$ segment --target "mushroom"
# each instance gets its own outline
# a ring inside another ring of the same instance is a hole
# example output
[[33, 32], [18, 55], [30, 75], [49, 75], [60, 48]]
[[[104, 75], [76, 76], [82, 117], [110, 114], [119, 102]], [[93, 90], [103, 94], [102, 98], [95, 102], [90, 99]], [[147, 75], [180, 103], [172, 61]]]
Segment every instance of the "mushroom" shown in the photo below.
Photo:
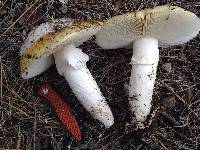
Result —
[[159, 6], [152, 9], [148, 9], [133, 13], [129, 13], [117, 16], [107, 20], [102, 27], [100, 31], [96, 36], [96, 43], [104, 49], [114, 49], [132, 46], [133, 51], [133, 55], [131, 61], [132, 68], [130, 80], [129, 85], [129, 101], [131, 113], [134, 114], [139, 127], [144, 127], [143, 123], [146, 119], [147, 115], [150, 113], [154, 84], [156, 77], [156, 72], [159, 59], [159, 51], [158, 46], [171, 46], [184, 43], [190, 40], [195, 37], [198, 33], [200, 29], [200, 19], [194, 14], [179, 7], [175, 6], [163, 5], [165, 6]]
[[42, 24], [29, 34], [28, 38], [25, 40], [25, 44], [22, 46], [21, 53], [20, 63], [21, 69], [21, 75], [23, 79], [28, 79], [40, 74], [53, 64], [53, 56], [54, 56], [56, 67], [60, 75], [64, 76], [75, 95], [85, 108], [86, 110], [90, 112], [92, 116], [102, 122], [106, 127], [110, 127], [114, 123], [114, 119], [110, 108], [107, 103], [98, 86], [87, 67], [86, 63], [89, 59], [88, 55], [82, 52], [82, 50], [76, 47], [81, 44], [99, 31], [103, 23], [99, 21], [73, 21], [69, 19], [60, 19], [50, 23], [46, 23]]

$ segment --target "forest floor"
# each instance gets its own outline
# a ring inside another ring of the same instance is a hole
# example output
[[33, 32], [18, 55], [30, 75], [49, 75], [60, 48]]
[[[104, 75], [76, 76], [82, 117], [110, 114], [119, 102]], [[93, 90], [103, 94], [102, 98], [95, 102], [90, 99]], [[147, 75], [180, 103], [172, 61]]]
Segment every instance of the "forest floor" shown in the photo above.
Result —
[[[106, 19], [113, 16], [166, 4], [176, 5], [191, 11], [200, 17], [200, 4], [199, 0], [101, 0], [70, 0], [64, 5], [57, 0], [0, 0], [0, 96], [0, 149], [21, 149], [48, 150], [52, 149], [56, 150], [69, 149], [100, 149], [109, 150], [120, 149], [143, 150], [147, 149], [172, 150], [196, 150], [200, 149], [200, 33], [196, 38], [185, 44], [168, 48], [160, 48], [160, 58], [153, 98], [153, 106], [152, 110], [157, 110], [150, 126], [145, 129], [136, 130], [135, 126], [131, 123], [128, 108], [128, 98], [124, 87], [129, 81], [131, 67], [130, 60], [133, 52], [129, 49], [104, 50], [97, 46], [93, 37], [89, 40], [80, 46], [90, 57], [88, 67], [101, 89], [112, 110], [115, 119], [115, 123], [111, 128], [107, 129], [100, 123], [92, 118], [75, 97], [64, 78], [58, 74], [54, 65], [45, 72], [33, 79], [25, 80], [20, 77], [19, 68], [19, 52], [21, 47], [29, 32], [36, 26], [44, 22], [58, 18], [67, 17], [74, 19]], [[54, 87], [71, 106], [81, 128], [82, 136], [81, 142], [76, 142], [60, 122], [46, 101], [37, 95], [38, 86], [43, 82], [50, 82]]]

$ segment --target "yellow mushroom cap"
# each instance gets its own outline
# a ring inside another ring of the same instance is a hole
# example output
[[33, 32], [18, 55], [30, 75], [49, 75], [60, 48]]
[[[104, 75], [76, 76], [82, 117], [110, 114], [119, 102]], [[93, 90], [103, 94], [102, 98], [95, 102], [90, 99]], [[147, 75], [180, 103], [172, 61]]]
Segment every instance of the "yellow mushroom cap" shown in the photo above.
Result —
[[158, 6], [152, 9], [148, 9], [133, 13], [129, 13], [117, 16], [114, 17], [106, 21], [102, 27], [101, 31], [96, 34], [96, 40], [98, 45], [105, 49], [114, 49], [118, 48], [127, 47], [131, 45], [134, 40], [139, 38], [146, 37], [150, 37], [158, 39], [160, 46], [169, 46], [173, 45], [182, 44], [190, 40], [195, 37], [198, 33], [200, 29], [200, 19], [193, 13], [185, 10], [179, 7], [175, 6], [163, 5], [165, 6]]
[[[37, 30], [38, 36], [35, 35], [34, 38], [32, 36], [28, 36], [29, 40], [24, 41], [29, 43], [27, 45], [22, 47], [21, 53], [20, 64], [21, 72], [21, 76], [26, 79], [33, 77], [39, 74], [47, 69], [52, 63], [52, 54], [64, 46], [64, 45], [73, 44], [76, 46], [78, 46], [95, 34], [99, 31], [103, 23], [99, 21], [89, 20], [91, 21], [73, 21], [69, 19], [67, 19], [67, 20], [64, 24], [62, 23], [59, 24], [57, 20], [57, 26], [53, 25], [50, 30], [49, 27], [46, 32], [44, 30], [43, 34], [39, 34], [39, 30]], [[56, 28], [58, 25], [62, 25], [60, 29]], [[41, 29], [43, 27], [40, 27], [40, 31]], [[50, 25], [47, 26], [50, 27]]]

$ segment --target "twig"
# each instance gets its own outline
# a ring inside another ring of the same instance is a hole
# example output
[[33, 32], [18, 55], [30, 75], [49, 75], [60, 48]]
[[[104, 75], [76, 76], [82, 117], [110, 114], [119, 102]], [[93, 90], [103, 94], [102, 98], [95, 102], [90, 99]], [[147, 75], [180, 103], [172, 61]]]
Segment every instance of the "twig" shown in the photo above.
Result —
[[37, 120], [37, 116], [36, 107], [33, 108], [35, 108], [34, 111], [35, 115], [34, 116], [33, 131], [34, 132], [33, 135], [33, 150], [37, 149], [36, 148], [36, 134]]
[[109, 145], [115, 142], [123, 137], [129, 133], [125, 133], [123, 134], [112, 141], [111, 141], [107, 144], [102, 147], [101, 146], [101, 150], [102, 150], [106, 149]]
[[105, 140], [113, 135], [119, 131], [123, 129], [124, 128], [120, 128], [117, 130], [112, 132], [108, 135], [103, 138], [94, 144], [94, 147], [100, 143], [101, 142]]
[[11, 88], [7, 86], [5, 86], [10, 92], [22, 101], [26, 103], [29, 107], [33, 108], [33, 106], [29, 104], [28, 103], [28, 102], [23, 99], [18, 93]]
[[21, 113], [30, 118], [34, 118], [32, 117], [25, 112], [14, 106], [4, 101], [1, 102], [11, 107]]
[[[158, 81], [162, 84], [176, 96], [179, 100], [185, 104], [186, 104], [185, 100], [181, 97], [174, 91], [172, 87], [165, 83], [160, 80]], [[200, 122], [200, 116], [198, 116], [189, 106], [188, 108], [198, 119]]]
[[3, 3], [2, 6], [0, 8], [0, 12], [5, 5], [8, 0], [6, 0], [4, 3], [1, 1], [0, 4]]
[[28, 21], [31, 16], [35, 14], [34, 13], [44, 4], [44, 2], [42, 3], [33, 10], [31, 14], [27, 17], [26, 21]]
[[18, 137], [16, 146], [16, 150], [20, 150], [21, 140], [21, 133], [20, 128], [19, 126]]
[[153, 140], [156, 142], [160, 143], [161, 146], [166, 150], [168, 150], [168, 148], [159, 140], [154, 136], [153, 135]]
[[3, 82], [2, 84], [3, 78], [3, 69], [2, 62], [2, 58], [0, 55], [0, 98], [2, 102], [3, 92], [3, 84], [2, 86]]
[[39, 0], [36, 0], [34, 4], [32, 4], [29, 8], [24, 11], [20, 17], [18, 17], [18, 18], [15, 22], [11, 23], [13, 24], [9, 26], [6, 30], [7, 31], [4, 31], [0, 37], [1, 39], [2, 37], [2, 36], [10, 30], [22, 17], [35, 5]]

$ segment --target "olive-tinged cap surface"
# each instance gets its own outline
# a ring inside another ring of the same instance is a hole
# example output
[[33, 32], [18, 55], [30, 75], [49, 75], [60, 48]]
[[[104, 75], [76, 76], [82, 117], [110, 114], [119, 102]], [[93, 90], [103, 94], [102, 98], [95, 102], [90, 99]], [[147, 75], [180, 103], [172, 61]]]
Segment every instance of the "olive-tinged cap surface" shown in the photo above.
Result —
[[[21, 48], [20, 53], [21, 56], [23, 56], [27, 49], [27, 48], [31, 47], [32, 43], [36, 42], [37, 40], [46, 34], [51, 33], [49, 32], [54, 32], [58, 29], [64, 27], [72, 22], [72, 20], [68, 18], [60, 18], [62, 19], [57, 19], [50, 22], [43, 23], [41, 24], [29, 33], [29, 34]], [[38, 58], [37, 61], [36, 61], [30, 65], [25, 69], [27, 71], [21, 72], [22, 79], [23, 78], [27, 79], [33, 77], [43, 72], [49, 68], [54, 62], [53, 55], [48, 55], [50, 56]], [[24, 62], [20, 61], [21, 66], [27, 62]]]
[[113, 49], [126, 47], [130, 46], [135, 39], [145, 37], [150, 37], [158, 39], [160, 46], [170, 46], [184, 43], [190, 40], [195, 37], [198, 33], [200, 29], [200, 19], [194, 14], [179, 7], [175, 6], [163, 5], [165, 6], [159, 6], [152, 9], [148, 9], [133, 13], [129, 13], [113, 17], [105, 22], [100, 32], [98, 32], [96, 36], [96, 40], [98, 45], [105, 49]]
[[[28, 43], [27, 46], [23, 46], [21, 52], [20, 64], [21, 70], [21, 76], [26, 79], [33, 77], [39, 74], [48, 68], [49, 63], [53, 64], [51, 63], [53, 62], [47, 62], [51, 60], [49, 60], [49, 56], [53, 57], [52, 56], [52, 54], [61, 48], [62, 46], [70, 44], [75, 44], [73, 45], [78, 46], [95, 34], [99, 31], [103, 23], [99, 21], [92, 21], [94, 20], [86, 21], [69, 21], [69, 18], [67, 23], [64, 24], [64, 28], [61, 24], [61, 28], [57, 28], [58, 25], [51, 30], [51, 29], [45, 29], [49, 31], [47, 33], [44, 29], [44, 32], [40, 27], [35, 33], [34, 38], [29, 36], [30, 40], [25, 40], [29, 42]], [[43, 31], [44, 34], [40, 34], [39, 30]], [[39, 67], [39, 72], [38, 70]]]

